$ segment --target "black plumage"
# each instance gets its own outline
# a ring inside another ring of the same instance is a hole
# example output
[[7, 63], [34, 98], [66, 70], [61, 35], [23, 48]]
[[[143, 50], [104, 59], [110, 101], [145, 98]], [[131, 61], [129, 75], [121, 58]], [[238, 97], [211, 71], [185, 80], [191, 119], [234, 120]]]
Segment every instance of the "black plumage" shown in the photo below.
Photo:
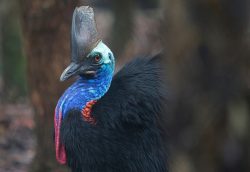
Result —
[[74, 172], [167, 172], [167, 163], [161, 127], [159, 125], [159, 120], [161, 119], [162, 109], [166, 94], [164, 85], [161, 78], [161, 70], [159, 56], [152, 58], [142, 58], [136, 59], [129, 63], [115, 75], [108, 91], [93, 107], [91, 113], [97, 123], [93, 124], [84, 121], [81, 112], [75, 109], [69, 111], [62, 123], [61, 130], [61, 141], [65, 146], [67, 157], [67, 162]]

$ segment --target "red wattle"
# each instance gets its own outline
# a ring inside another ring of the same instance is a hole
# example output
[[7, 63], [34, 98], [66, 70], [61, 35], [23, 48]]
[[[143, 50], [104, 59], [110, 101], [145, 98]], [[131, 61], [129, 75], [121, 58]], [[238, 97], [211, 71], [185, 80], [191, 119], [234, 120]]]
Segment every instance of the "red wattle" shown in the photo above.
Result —
[[56, 113], [54, 118], [55, 134], [55, 143], [56, 157], [57, 161], [61, 164], [66, 164], [67, 161], [65, 148], [63, 144], [61, 144], [60, 139], [60, 130], [62, 119], [62, 114], [60, 110], [58, 119], [56, 119]]

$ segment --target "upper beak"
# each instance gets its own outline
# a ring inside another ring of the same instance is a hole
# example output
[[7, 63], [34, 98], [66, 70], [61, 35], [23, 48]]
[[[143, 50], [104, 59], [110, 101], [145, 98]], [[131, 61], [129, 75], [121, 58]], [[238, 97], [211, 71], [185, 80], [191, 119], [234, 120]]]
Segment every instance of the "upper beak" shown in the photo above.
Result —
[[81, 66], [82, 65], [80, 65], [76, 63], [72, 62], [63, 72], [61, 75], [60, 80], [60, 81], [64, 81], [77, 74]]

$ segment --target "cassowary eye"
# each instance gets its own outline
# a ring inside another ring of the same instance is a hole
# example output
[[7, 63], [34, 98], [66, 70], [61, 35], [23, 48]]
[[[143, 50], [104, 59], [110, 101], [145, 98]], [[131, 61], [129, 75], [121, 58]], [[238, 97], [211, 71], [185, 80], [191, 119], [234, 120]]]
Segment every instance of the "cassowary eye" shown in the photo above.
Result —
[[96, 63], [100, 62], [101, 58], [101, 56], [99, 55], [95, 55], [94, 59]]

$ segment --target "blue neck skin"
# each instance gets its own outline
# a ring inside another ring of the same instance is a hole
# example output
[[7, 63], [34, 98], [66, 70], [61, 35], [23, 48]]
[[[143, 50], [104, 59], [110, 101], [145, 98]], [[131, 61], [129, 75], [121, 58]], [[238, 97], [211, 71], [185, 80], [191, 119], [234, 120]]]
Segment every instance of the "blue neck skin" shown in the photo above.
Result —
[[82, 76], [66, 90], [59, 100], [56, 109], [56, 117], [58, 120], [60, 112], [62, 113], [62, 118], [64, 119], [67, 112], [72, 109], [78, 109], [81, 111], [89, 101], [93, 100], [97, 100], [101, 98], [108, 90], [112, 81], [113, 71], [112, 69], [105, 65], [103, 65], [98, 71], [95, 77], [91, 78], [87, 78], [83, 76]]

